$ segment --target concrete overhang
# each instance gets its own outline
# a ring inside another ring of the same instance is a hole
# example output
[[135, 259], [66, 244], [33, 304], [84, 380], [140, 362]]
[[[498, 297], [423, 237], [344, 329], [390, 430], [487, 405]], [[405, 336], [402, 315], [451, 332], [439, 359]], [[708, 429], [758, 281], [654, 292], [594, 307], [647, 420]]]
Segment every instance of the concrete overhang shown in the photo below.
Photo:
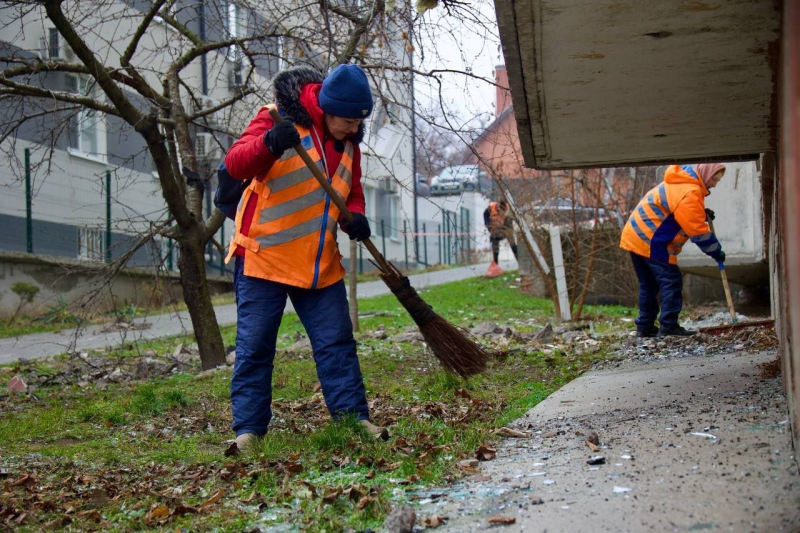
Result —
[[753, 159], [758, 152], [776, 150], [777, 74], [781, 1], [772, 0], [682, 0], [658, 2], [638, 0], [591, 1], [559, 0], [495, 0], [500, 33], [523, 153], [527, 166], [550, 169]]

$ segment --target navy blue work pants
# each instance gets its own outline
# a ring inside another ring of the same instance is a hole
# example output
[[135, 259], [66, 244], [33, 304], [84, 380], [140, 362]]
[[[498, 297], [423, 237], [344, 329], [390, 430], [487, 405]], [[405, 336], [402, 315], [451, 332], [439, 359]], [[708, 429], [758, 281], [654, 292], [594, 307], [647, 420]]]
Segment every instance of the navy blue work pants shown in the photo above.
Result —
[[659, 320], [661, 328], [673, 328], [678, 326], [678, 317], [682, 309], [682, 275], [678, 266], [649, 259], [631, 252], [633, 264], [639, 283], [639, 316], [635, 321], [637, 328], [642, 331], [646, 331], [654, 327], [654, 323], [659, 311], [658, 295], [661, 294], [661, 312]]
[[311, 341], [318, 376], [329, 412], [335, 419], [350, 413], [360, 420], [369, 418], [364, 385], [356, 351], [345, 288], [343, 281], [321, 289], [303, 289], [242, 274], [244, 259], [237, 256], [234, 274], [234, 287], [237, 304], [237, 322], [236, 355], [231, 387], [233, 428], [237, 436], [247, 432], [263, 436], [271, 419], [272, 373], [278, 332], [288, 295]]

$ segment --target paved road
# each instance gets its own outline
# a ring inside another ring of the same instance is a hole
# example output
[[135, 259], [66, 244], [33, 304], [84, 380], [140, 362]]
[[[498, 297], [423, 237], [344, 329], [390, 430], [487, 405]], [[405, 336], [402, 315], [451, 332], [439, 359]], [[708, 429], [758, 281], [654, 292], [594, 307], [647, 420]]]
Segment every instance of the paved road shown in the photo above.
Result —
[[[494, 460], [481, 464], [481, 473], [447, 488], [426, 493], [416, 516], [440, 515], [451, 518], [441, 531], [472, 532], [489, 530], [491, 518], [515, 520], [505, 531], [547, 532], [664, 531], [720, 530], [729, 531], [800, 531], [800, 479], [792, 448], [787, 403], [781, 389], [781, 378], [759, 379], [759, 364], [776, 359], [775, 350], [756, 354], [740, 352], [710, 357], [693, 357], [588, 373], [557, 391], [514, 424], [517, 428], [533, 433], [531, 439], [505, 439]], [[593, 453], [584, 441], [593, 429], [599, 434], [600, 449]], [[597, 455], [605, 460], [595, 459], [595, 467], [586, 462]]]
[[[192, 326], [187, 310], [183, 312], [154, 315], [135, 320], [134, 324], [150, 324], [144, 329], [135, 329], [120, 331], [108, 331], [104, 325], [93, 325], [80, 330], [70, 329], [55, 333], [39, 333], [12, 338], [0, 339], [0, 363], [13, 362], [21, 358], [32, 359], [61, 354], [73, 350], [82, 351], [117, 346], [125, 342], [174, 336], [192, 332]], [[488, 263], [467, 266], [420, 274], [410, 275], [411, 284], [417, 289], [470, 278], [482, 275], [488, 267]], [[390, 291], [382, 281], [358, 283], [359, 298], [368, 298], [388, 294]], [[236, 306], [232, 304], [215, 307], [218, 322], [222, 326], [234, 325], [236, 321]], [[504, 269], [516, 268], [516, 263], [501, 263]], [[287, 302], [286, 313], [294, 312], [291, 302]]]

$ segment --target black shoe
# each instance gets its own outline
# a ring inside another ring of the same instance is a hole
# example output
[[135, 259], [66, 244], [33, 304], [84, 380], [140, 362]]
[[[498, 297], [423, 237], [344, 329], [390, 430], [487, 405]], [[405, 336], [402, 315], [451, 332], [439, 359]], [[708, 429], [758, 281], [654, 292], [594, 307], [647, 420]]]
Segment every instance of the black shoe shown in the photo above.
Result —
[[682, 337], [687, 337], [695, 335], [698, 332], [693, 330], [688, 330], [681, 326], [677, 326], [673, 327], [661, 327], [658, 332], [659, 337], [673, 336]]
[[641, 329], [637, 328], [636, 335], [639, 338], [652, 338], [657, 336], [660, 330], [654, 326], [649, 327], [651, 328]]

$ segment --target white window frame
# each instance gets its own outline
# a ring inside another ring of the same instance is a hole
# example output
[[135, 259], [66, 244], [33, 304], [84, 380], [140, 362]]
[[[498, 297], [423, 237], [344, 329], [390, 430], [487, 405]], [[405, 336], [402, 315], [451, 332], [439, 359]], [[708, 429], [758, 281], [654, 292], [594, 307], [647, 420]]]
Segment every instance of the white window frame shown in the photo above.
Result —
[[96, 261], [100, 262], [104, 260], [105, 256], [105, 237], [103, 229], [84, 226], [78, 226], [78, 249], [77, 253], [78, 259], [83, 260]]
[[[226, 21], [229, 38], [244, 38], [247, 34], [247, 24], [248, 20], [246, 8], [230, 0], [227, 4], [227, 16]], [[237, 45], [233, 45], [228, 48], [227, 59], [235, 63], [239, 62], [244, 66], [244, 56], [242, 48]]]
[[[104, 114], [95, 110], [84, 107], [74, 117], [70, 118], [68, 145], [69, 154], [103, 163], [107, 162]], [[67, 79], [74, 80], [75, 88], [68, 88], [67, 90], [85, 96], [96, 97], [96, 90], [90, 77], [78, 75], [67, 74]], [[73, 136], [73, 119], [75, 123], [75, 130]]]
[[286, 61], [284, 57], [285, 47], [285, 36], [282, 35], [277, 37], [277, 71], [279, 72], [283, 71], [286, 67]]

